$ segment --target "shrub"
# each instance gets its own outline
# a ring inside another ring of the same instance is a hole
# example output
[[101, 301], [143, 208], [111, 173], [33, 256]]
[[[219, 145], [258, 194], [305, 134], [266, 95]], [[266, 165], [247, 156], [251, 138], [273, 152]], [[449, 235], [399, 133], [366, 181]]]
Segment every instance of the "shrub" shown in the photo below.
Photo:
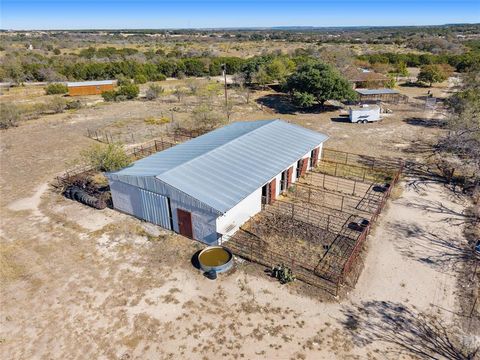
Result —
[[286, 284], [290, 282], [295, 281], [296, 278], [291, 269], [283, 264], [275, 266], [271, 269], [271, 273], [272, 277], [278, 279], [281, 284]]
[[52, 99], [51, 100], [48, 104], [48, 109], [54, 113], [62, 113], [66, 108], [66, 101], [64, 98], [58, 97], [56, 97]]
[[82, 107], [82, 104], [80, 100], [73, 100], [75, 101], [70, 101], [66, 103], [66, 109], [70, 110], [79, 109]]
[[103, 99], [108, 102], [115, 101], [123, 101], [133, 99], [139, 96], [139, 88], [137, 85], [133, 84], [127, 84], [129, 85], [124, 85], [119, 87], [115, 92], [114, 90], [103, 92], [102, 95]]
[[149, 117], [144, 120], [145, 123], [149, 125], [160, 125], [170, 123], [170, 119], [167, 117], [162, 117], [158, 119], [153, 117]]
[[126, 153], [122, 145], [118, 143], [105, 144], [96, 144], [81, 153], [82, 159], [88, 164], [98, 171], [114, 171], [119, 170], [127, 166], [131, 163], [131, 158]]
[[120, 86], [130, 85], [132, 80], [122, 75], [117, 77], [117, 85]]
[[149, 88], [146, 93], [146, 99], [149, 100], [155, 100], [160, 94], [164, 92], [164, 88], [158, 85], [152, 84]]
[[108, 91], [106, 91], [101, 94], [101, 95], [106, 102], [112, 102], [116, 100], [116, 91], [112, 90]]
[[133, 84], [128, 84], [130, 85], [125, 85], [120, 87], [116, 92], [117, 97], [122, 95], [126, 97], [126, 99], [133, 99], [139, 96], [139, 88], [137, 85]]
[[147, 78], [146, 76], [142, 74], [139, 74], [135, 76], [134, 79], [135, 84], [145, 84], [147, 82]]
[[17, 123], [20, 116], [20, 112], [17, 106], [13, 104], [9, 103], [5, 103], [0, 106], [0, 129], [6, 129], [12, 127], [17, 126]]
[[68, 89], [66, 85], [61, 83], [54, 83], [47, 85], [45, 89], [46, 95], [51, 95], [66, 94], [68, 91]]
[[445, 69], [446, 68], [439, 65], [426, 65], [422, 67], [420, 72], [418, 76], [418, 81], [429, 84], [430, 87], [435, 83], [443, 82], [447, 79], [449, 75]]

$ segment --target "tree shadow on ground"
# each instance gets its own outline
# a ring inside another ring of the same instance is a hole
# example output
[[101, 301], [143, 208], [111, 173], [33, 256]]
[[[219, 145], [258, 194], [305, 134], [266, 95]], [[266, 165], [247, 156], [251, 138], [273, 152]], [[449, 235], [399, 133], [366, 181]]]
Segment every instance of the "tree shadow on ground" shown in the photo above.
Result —
[[389, 225], [392, 232], [394, 232], [399, 240], [394, 244], [401, 254], [414, 260], [432, 267], [443, 272], [447, 271], [458, 270], [466, 263], [473, 263], [475, 260], [475, 256], [471, 247], [460, 239], [444, 234], [437, 234], [433, 232], [425, 230], [416, 224], [404, 224], [394, 223]]
[[415, 126], [419, 126], [427, 128], [444, 128], [447, 122], [443, 119], [435, 118], [427, 118], [411, 117], [413, 118], [408, 118], [403, 120], [403, 122], [407, 123], [407, 124]]
[[356, 346], [364, 346], [374, 342], [380, 341], [391, 345], [385, 351], [399, 357], [401, 354], [412, 355], [417, 358], [424, 359], [473, 360], [479, 351], [478, 344], [470, 344], [462, 343], [457, 335], [456, 329], [447, 328], [439, 318], [418, 312], [399, 303], [382, 301], [365, 301], [360, 304], [347, 307], [341, 310], [345, 318], [340, 321], [344, 328], [351, 336]]
[[256, 99], [257, 103], [270, 109], [276, 113], [283, 114], [313, 114], [322, 112], [333, 111], [339, 108], [333, 106], [323, 105], [316, 105], [306, 109], [300, 108], [296, 106], [292, 103], [288, 94], [282, 93], [274, 93], [265, 95]]
[[261, 97], [255, 100], [261, 105], [265, 106], [273, 110], [274, 112], [282, 114], [295, 114], [298, 110], [289, 100], [288, 96], [285, 94], [278, 93], [276, 94], [269, 94]]

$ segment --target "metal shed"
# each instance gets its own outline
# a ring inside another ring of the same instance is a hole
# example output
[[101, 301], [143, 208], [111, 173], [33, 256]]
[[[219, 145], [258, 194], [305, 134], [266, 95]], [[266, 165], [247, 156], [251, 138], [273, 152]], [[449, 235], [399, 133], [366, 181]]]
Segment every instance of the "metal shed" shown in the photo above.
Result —
[[354, 90], [359, 94], [360, 101], [364, 103], [371, 102], [369, 103], [382, 101], [383, 102], [393, 102], [391, 103], [408, 102], [408, 97], [399, 93], [398, 91], [392, 89], [384, 88], [380, 89], [358, 89]]
[[302, 174], [316, 164], [327, 136], [280, 120], [270, 120], [234, 123], [140, 160], [125, 169], [107, 174], [111, 188], [114, 207], [119, 210], [187, 236], [213, 245], [223, 236], [232, 234], [251, 217], [260, 211], [262, 202], [273, 202], [277, 196], [296, 180], [297, 176]]
[[116, 85], [116, 80], [104, 80], [100, 81], [93, 81], [71, 82], [67, 82], [68, 92], [69, 96], [74, 96], [95, 95], [100, 94], [106, 91], [109, 91], [114, 89]]

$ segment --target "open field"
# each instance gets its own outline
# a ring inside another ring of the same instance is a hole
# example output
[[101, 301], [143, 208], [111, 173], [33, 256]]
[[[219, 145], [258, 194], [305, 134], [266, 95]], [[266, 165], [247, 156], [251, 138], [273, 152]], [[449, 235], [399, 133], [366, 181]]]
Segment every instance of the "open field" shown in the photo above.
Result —
[[[136, 134], [133, 143], [139, 143], [161, 134], [166, 125], [148, 125], [144, 120], [150, 117], [158, 118], [173, 112], [176, 122], [188, 124], [196, 96], [187, 96], [181, 101], [168, 96], [151, 102], [140, 100], [90, 106], [77, 110], [21, 122], [19, 126], [1, 132], [1, 173], [0, 177], [1, 219], [1, 283], [0, 354], [9, 359], [54, 358], [142, 359], [210, 358], [220, 355], [227, 359], [420, 359], [414, 349], [428, 346], [436, 348], [444, 333], [438, 331], [438, 339], [427, 332], [440, 324], [457, 335], [463, 332], [456, 327], [458, 316], [468, 317], [456, 304], [458, 251], [465, 243], [461, 226], [452, 226], [452, 221], [462, 221], [466, 200], [439, 183], [432, 182], [416, 187], [408, 185], [418, 176], [408, 172], [368, 238], [362, 255], [364, 268], [355, 288], [344, 287], [345, 296], [339, 299], [329, 297], [319, 290], [298, 282], [283, 287], [265, 274], [263, 267], [239, 261], [235, 270], [211, 282], [192, 266], [191, 257], [202, 245], [109, 209], [98, 211], [68, 200], [53, 191], [48, 184], [56, 175], [77, 162], [79, 152], [96, 142], [85, 136], [88, 128]], [[380, 122], [362, 125], [346, 123], [339, 109], [317, 113], [302, 113], [291, 109], [281, 94], [268, 90], [254, 92], [248, 104], [237, 95], [231, 121], [262, 119], [278, 117], [329, 134], [328, 147], [375, 156], [387, 156], [423, 162], [423, 154], [414, 151], [417, 141], [433, 138], [443, 131], [439, 126], [440, 113], [425, 109], [421, 96], [426, 96], [426, 88], [399, 87], [412, 100], [407, 104], [391, 105], [393, 112]], [[452, 80], [433, 88], [434, 95], [443, 98], [451, 91]], [[415, 332], [424, 314], [429, 315], [420, 326], [428, 336], [420, 337]], [[329, 188], [315, 193], [342, 193], [342, 189]], [[360, 187], [352, 192], [359, 198], [369, 190]], [[389, 323], [386, 318], [402, 318], [402, 326]], [[479, 340], [471, 336], [464, 339], [467, 347]], [[212, 100], [219, 106], [223, 100], [221, 93]], [[457, 246], [446, 249], [446, 238]], [[433, 353], [434, 358], [444, 359], [442, 353]], [[94, 102], [97, 97], [90, 97], [85, 101]], [[320, 175], [314, 182], [324, 183]], [[450, 211], [438, 211], [438, 205]]]

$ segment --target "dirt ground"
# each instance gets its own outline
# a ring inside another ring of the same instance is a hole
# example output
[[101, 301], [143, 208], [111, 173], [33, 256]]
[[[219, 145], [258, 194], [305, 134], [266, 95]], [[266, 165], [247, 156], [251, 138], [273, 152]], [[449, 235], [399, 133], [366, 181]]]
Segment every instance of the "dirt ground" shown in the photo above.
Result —
[[[325, 300], [325, 296], [299, 282], [283, 286], [267, 276], [262, 267], [239, 261], [234, 271], [211, 282], [190, 264], [192, 255], [201, 248], [199, 244], [109, 209], [93, 210], [59, 196], [48, 185], [52, 178], [78, 159], [78, 152], [95, 142], [84, 136], [87, 127], [106, 126], [119, 119], [140, 118], [163, 110], [162, 100], [153, 103], [137, 101], [97, 106], [67, 113], [42, 117], [1, 132], [1, 283], [0, 352], [5, 359], [204, 359], [220, 356], [229, 359], [421, 359], [418, 349], [432, 348], [434, 358], [444, 359], [437, 342], [444, 335], [438, 324], [461, 336], [465, 347], [475, 345], [477, 330], [465, 335], [455, 327], [458, 311], [456, 299], [456, 278], [458, 258], [449, 244], [464, 245], [462, 227], [454, 224], [461, 220], [466, 201], [438, 183], [408, 186], [412, 179], [406, 178], [400, 185], [399, 195], [389, 203], [373, 233], [368, 238], [364, 269], [355, 289], [347, 289], [347, 298]], [[261, 105], [261, 99], [234, 113], [233, 120], [260, 119], [278, 117], [327, 133], [330, 137], [328, 146], [348, 151], [402, 157], [413, 156], [403, 151], [417, 140], [437, 136], [436, 113], [425, 111], [420, 99], [393, 109], [394, 113], [379, 123], [360, 125], [331, 120], [339, 117], [339, 110], [317, 114], [299, 114]], [[400, 88], [412, 97], [425, 95], [425, 89]], [[438, 330], [438, 336], [418, 336], [418, 328]], [[273, 92], [259, 92], [253, 98], [276, 96]], [[446, 83], [433, 91], [445, 95]]]

